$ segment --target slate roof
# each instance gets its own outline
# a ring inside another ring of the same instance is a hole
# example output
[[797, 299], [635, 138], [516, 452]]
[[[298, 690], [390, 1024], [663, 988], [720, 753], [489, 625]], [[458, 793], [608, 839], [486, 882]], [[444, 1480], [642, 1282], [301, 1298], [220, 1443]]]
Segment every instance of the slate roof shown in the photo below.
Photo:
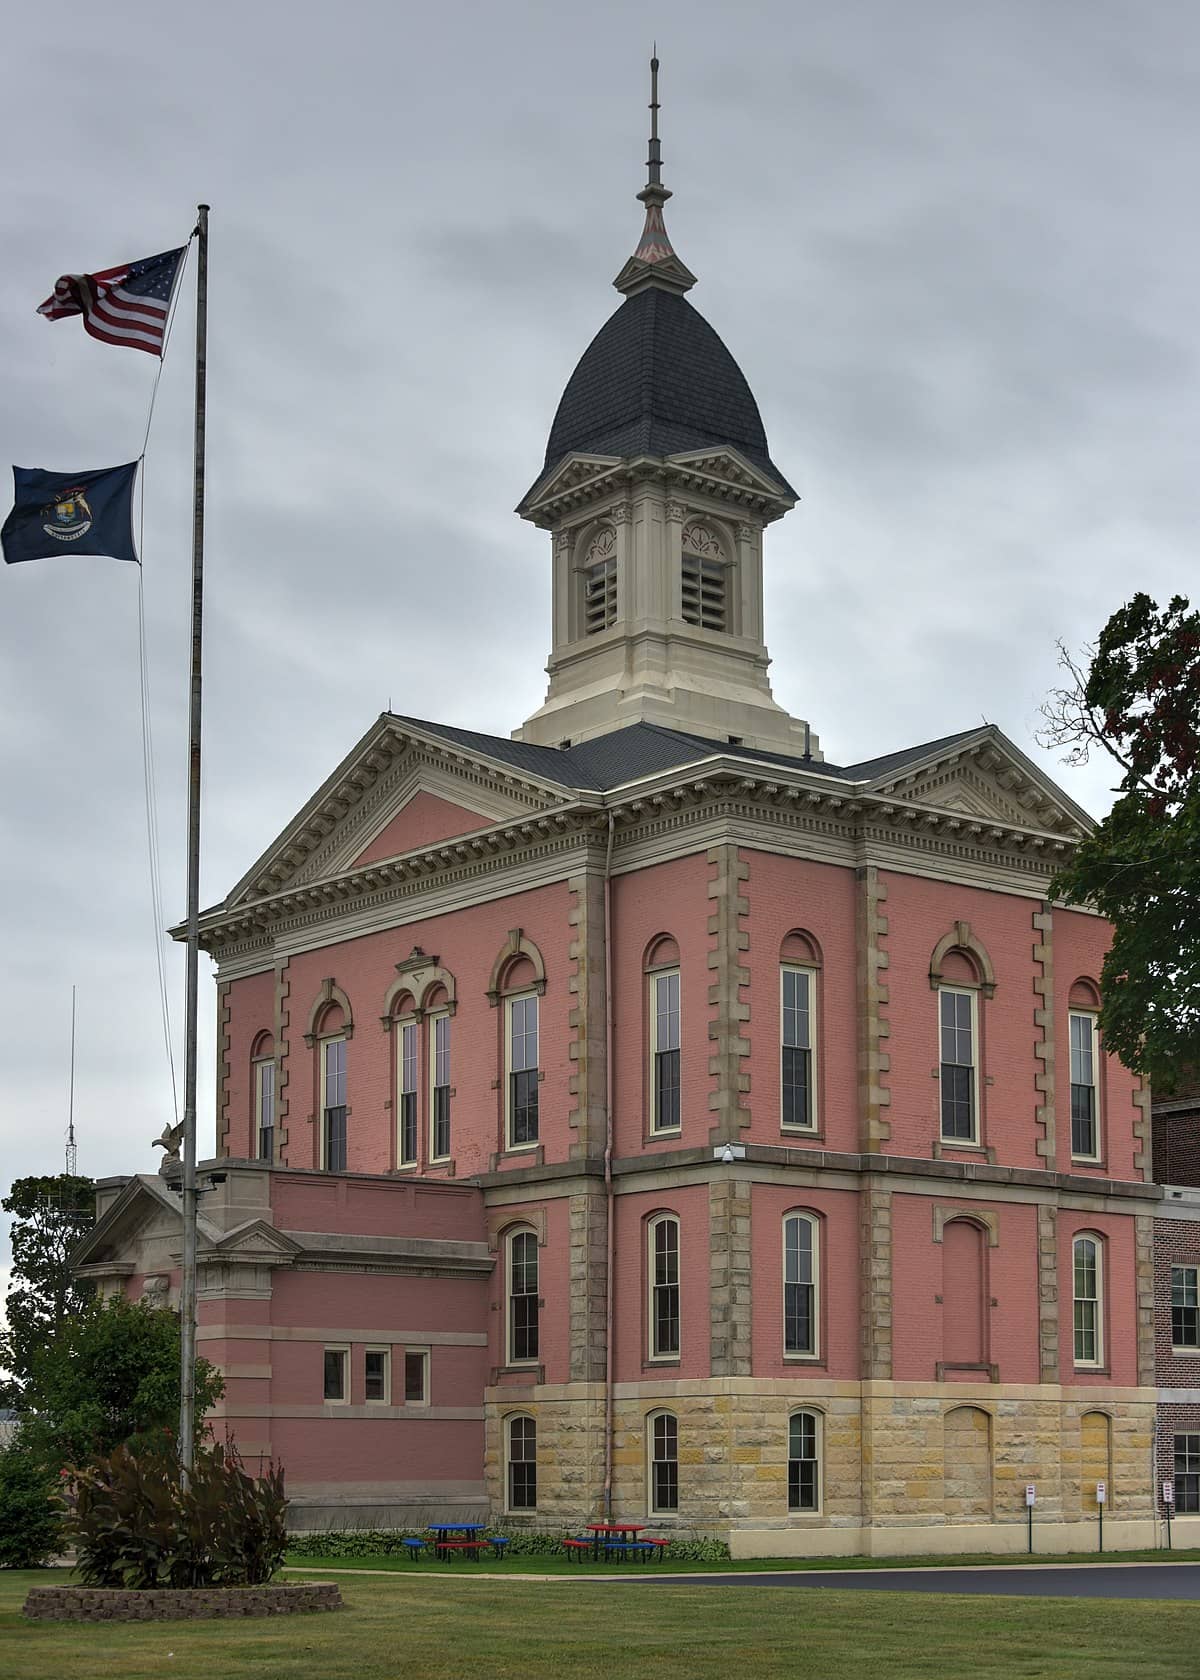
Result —
[[716, 332], [681, 295], [652, 286], [626, 299], [595, 336], [567, 383], [551, 429], [542, 478], [572, 452], [628, 457], [644, 454], [660, 458], [717, 444], [730, 444], [792, 495], [796, 494], [771, 460], [759, 410], [744, 375]]
[[605, 792], [658, 772], [724, 754], [757, 763], [805, 770], [855, 783], [868, 782], [978, 733], [978, 727], [856, 765], [841, 767], [822, 761], [736, 746], [642, 722], [563, 748], [536, 745], [399, 715], [396, 720], [564, 788], [578, 791]]

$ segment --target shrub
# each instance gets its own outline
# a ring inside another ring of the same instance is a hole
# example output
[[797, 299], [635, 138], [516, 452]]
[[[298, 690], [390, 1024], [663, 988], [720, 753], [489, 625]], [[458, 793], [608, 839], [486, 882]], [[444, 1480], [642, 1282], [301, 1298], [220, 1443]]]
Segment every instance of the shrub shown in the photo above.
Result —
[[197, 1449], [188, 1488], [182, 1486], [178, 1464], [166, 1443], [135, 1451], [123, 1446], [72, 1472], [64, 1502], [68, 1510], [63, 1535], [76, 1546], [78, 1572], [87, 1585], [133, 1588], [251, 1585], [268, 1581], [281, 1562], [286, 1544], [283, 1471], [272, 1465], [260, 1478], [247, 1474], [234, 1448], [220, 1443]]
[[[351, 1558], [393, 1555], [404, 1551], [404, 1537], [416, 1535], [428, 1539], [428, 1530], [346, 1530], [292, 1534], [288, 1540], [288, 1552], [294, 1557]], [[729, 1560], [730, 1552], [727, 1542], [718, 1539], [694, 1535], [689, 1538], [672, 1537], [663, 1554], [666, 1559], [702, 1563], [719, 1563]], [[509, 1541], [506, 1551], [507, 1556], [542, 1556], [561, 1552], [563, 1537], [580, 1531], [576, 1528], [554, 1533], [507, 1530], [489, 1527], [485, 1534], [507, 1532]]]
[[36, 1456], [17, 1436], [0, 1453], [0, 1568], [37, 1568], [57, 1555], [62, 1545], [62, 1525], [56, 1495], [57, 1479], [49, 1474]]

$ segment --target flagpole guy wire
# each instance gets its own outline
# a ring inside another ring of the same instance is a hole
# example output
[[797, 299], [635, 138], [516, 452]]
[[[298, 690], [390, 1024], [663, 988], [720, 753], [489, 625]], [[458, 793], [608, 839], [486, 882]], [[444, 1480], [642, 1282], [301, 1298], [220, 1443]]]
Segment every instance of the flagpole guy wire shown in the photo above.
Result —
[[187, 902], [183, 1147], [182, 1167], [183, 1257], [180, 1305], [181, 1335], [181, 1366], [179, 1444], [181, 1479], [186, 1487], [194, 1462], [194, 1404], [195, 1382], [197, 1227], [196, 1135], [199, 926], [203, 578], [207, 329], [208, 204], [198, 205], [194, 457], [193, 543], [189, 741]]
[[[174, 1122], [179, 1121], [179, 1104], [163, 943], [164, 925], [161, 856], [145, 615], [144, 568], [140, 560], [137, 568], [139, 676], [145, 812], [150, 881], [152, 924], [164, 1044], [170, 1079]], [[144, 529], [146, 460], [159, 385], [177, 311], [182, 279], [193, 234], [185, 247], [165, 329], [163, 346], [153, 382], [139, 462], [141, 467], [138, 483], [138, 556], [144, 555]]]

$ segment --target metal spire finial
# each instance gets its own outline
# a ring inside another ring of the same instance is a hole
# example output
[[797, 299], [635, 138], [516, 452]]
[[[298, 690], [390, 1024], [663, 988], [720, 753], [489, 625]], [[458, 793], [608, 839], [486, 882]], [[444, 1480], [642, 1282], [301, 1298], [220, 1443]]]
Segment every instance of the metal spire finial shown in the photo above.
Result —
[[651, 114], [651, 127], [648, 164], [648, 185], [661, 186], [661, 145], [658, 132], [658, 113], [660, 108], [658, 98], [658, 75], [659, 63], [654, 43], [653, 55], [650, 61], [651, 79], [651, 98], [649, 107]]
[[650, 112], [651, 116], [647, 185], [636, 195], [646, 208], [645, 222], [637, 248], [614, 282], [615, 287], [627, 296], [650, 285], [680, 293], [686, 292], [695, 282], [695, 278], [674, 252], [663, 220], [663, 207], [672, 194], [662, 183], [661, 160], [661, 144], [658, 128], [658, 79], [659, 63], [655, 41], [650, 62], [651, 82]]

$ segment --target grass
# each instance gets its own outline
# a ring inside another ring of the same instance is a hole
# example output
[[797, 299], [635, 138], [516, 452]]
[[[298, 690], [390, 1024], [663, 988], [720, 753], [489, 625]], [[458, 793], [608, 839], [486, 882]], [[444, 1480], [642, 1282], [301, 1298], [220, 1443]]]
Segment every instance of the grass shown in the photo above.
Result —
[[29, 1585], [62, 1579], [62, 1572], [0, 1573], [0, 1671], [31, 1680], [127, 1680], [168, 1675], [175, 1680], [394, 1680], [401, 1675], [440, 1680], [658, 1680], [665, 1670], [689, 1680], [727, 1680], [732, 1671], [770, 1680], [853, 1680], [883, 1668], [892, 1680], [1196, 1680], [1196, 1606], [1185, 1602], [992, 1598], [890, 1593], [869, 1600], [844, 1591], [717, 1587], [673, 1583], [623, 1592], [607, 1583], [528, 1583], [466, 1578], [436, 1581], [413, 1571], [407, 1579], [341, 1577], [346, 1612], [248, 1621], [140, 1624], [29, 1624], [18, 1613]]
[[1142, 1550], [1075, 1553], [1054, 1556], [1021, 1554], [905, 1557], [775, 1558], [700, 1563], [666, 1558], [644, 1564], [589, 1560], [582, 1564], [560, 1553], [522, 1554], [498, 1561], [487, 1555], [478, 1566], [468, 1561], [438, 1562], [430, 1553], [414, 1560], [397, 1553], [316, 1557], [289, 1555], [285, 1567], [310, 1574], [362, 1570], [425, 1574], [459, 1570], [468, 1576], [475, 1573], [619, 1577], [641, 1572], [691, 1574], [761, 1573], [803, 1570], [865, 1570], [928, 1567], [1004, 1566], [1032, 1563], [1051, 1564], [1083, 1564], [1133, 1562], [1200, 1562], [1200, 1550]]

